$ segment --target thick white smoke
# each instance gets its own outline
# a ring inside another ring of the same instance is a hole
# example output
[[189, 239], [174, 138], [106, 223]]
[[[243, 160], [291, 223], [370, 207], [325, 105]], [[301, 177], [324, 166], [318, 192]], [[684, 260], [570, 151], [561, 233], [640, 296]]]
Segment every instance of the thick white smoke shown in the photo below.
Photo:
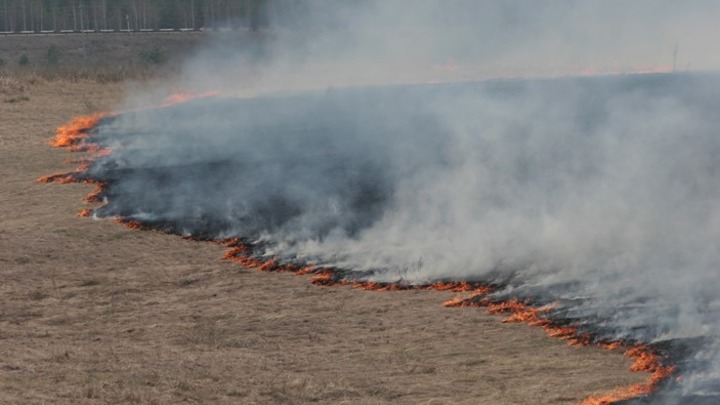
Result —
[[[589, 328], [608, 337], [657, 342], [700, 342], [681, 368], [686, 378], [663, 398], [668, 403], [699, 403], [720, 396], [720, 357], [718, 353], [720, 201], [719, 75], [691, 71], [717, 69], [720, 57], [714, 50], [720, 3], [713, 1], [469, 1], [357, 2], [334, 5], [310, 1], [291, 7], [275, 1], [275, 19], [286, 23], [255, 37], [223, 38], [189, 61], [182, 81], [187, 88], [228, 90], [244, 94], [285, 89], [285, 93], [249, 99], [221, 98], [121, 116], [98, 127], [93, 137], [113, 150], [113, 155], [99, 159], [88, 175], [109, 183], [105, 194], [110, 203], [97, 214], [125, 216], [176, 231], [214, 237], [242, 236], [267, 243], [267, 252], [282, 258], [337, 266], [377, 280], [422, 283], [440, 279], [500, 281], [512, 292], [560, 300], [559, 314], [590, 323]], [[537, 77], [578, 73], [673, 69], [675, 74], [543, 79]], [[519, 75], [537, 78], [471, 83], [462, 80]], [[361, 86], [461, 80], [452, 85]], [[320, 91], [291, 93], [309, 87]]]
[[410, 3], [404, 0], [329, 2], [321, 0], [272, 0], [269, 12], [276, 23], [272, 29], [249, 35], [222, 34], [188, 62], [182, 82], [186, 86], [247, 92], [300, 88], [446, 80], [627, 72], [642, 70], [706, 70], [720, 67], [720, 56], [716, 51], [717, 18], [720, 14], [720, 4], [713, 0], [641, 0], [629, 2], [622, 0], [593, 1], [552, 0], [539, 2], [530, 0], [414, 0]]

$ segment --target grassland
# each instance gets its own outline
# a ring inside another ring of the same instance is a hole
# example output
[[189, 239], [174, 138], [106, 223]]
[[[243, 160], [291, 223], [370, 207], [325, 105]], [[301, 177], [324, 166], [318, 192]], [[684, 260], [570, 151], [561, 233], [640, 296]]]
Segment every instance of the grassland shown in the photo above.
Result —
[[92, 34], [8, 36], [0, 36], [0, 75], [26, 76], [35, 75], [52, 80], [90, 80], [102, 82], [116, 82], [169, 74], [180, 59], [189, 54], [206, 38], [206, 34], [199, 32], [185, 32], [187, 33], [115, 34]]
[[[76, 115], [115, 108], [132, 89], [148, 85], [151, 75], [104, 81], [102, 74], [84, 76], [29, 74], [13, 67], [0, 76], [0, 239], [0, 403], [278, 403], [573, 404], [590, 394], [637, 381], [645, 376], [627, 372], [630, 361], [620, 353], [585, 347], [571, 347], [525, 325], [506, 323], [477, 309], [445, 309], [440, 304], [452, 294], [422, 291], [382, 293], [339, 287], [314, 287], [304, 277], [256, 272], [220, 260], [224, 248], [214, 244], [193, 242], [160, 233], [131, 231], [111, 222], [74, 217], [92, 186], [39, 184], [34, 181], [42, 175], [73, 168], [64, 162], [68, 154], [45, 144], [56, 127]], [[157, 39], [113, 36], [95, 43], [90, 66], [98, 73], [134, 56], [142, 46], [154, 47]], [[56, 40], [65, 57], [79, 56], [80, 39], [43, 37], [37, 40], [0, 38], [0, 55], [10, 61], [25, 52], [34, 61]], [[170, 55], [179, 55], [195, 46], [184, 43], [170, 51], [170, 45], [159, 45]]]

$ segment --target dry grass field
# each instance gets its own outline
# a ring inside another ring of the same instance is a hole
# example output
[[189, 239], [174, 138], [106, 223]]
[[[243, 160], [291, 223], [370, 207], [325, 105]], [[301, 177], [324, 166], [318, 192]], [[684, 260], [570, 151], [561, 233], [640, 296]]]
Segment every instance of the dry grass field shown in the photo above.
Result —
[[131, 231], [115, 223], [75, 217], [92, 185], [37, 184], [37, 177], [73, 168], [63, 162], [69, 154], [46, 145], [55, 127], [80, 114], [111, 108], [120, 102], [129, 84], [76, 81], [17, 80], [6, 76], [0, 79], [0, 334], [0, 403], [277, 403], [574, 404], [589, 395], [644, 379], [645, 375], [628, 372], [630, 361], [617, 351], [567, 346], [564, 342], [548, 338], [541, 329], [507, 323], [478, 309], [447, 309], [440, 304], [453, 294], [423, 291], [371, 292], [342, 287], [316, 287], [300, 276], [252, 271], [222, 260], [223, 247], [154, 232]]
[[[0, 36], [0, 75], [11, 73], [25, 75], [30, 74], [52, 78], [60, 77], [66, 80], [89, 79], [105, 82], [115, 82], [130, 78], [146, 77], [153, 71], [159, 70], [161, 62], [167, 62], [162, 70], [166, 70], [183, 57], [192, 52], [206, 38], [207, 34], [200, 32], [187, 33], [115, 34], [91, 34], [11, 36]], [[55, 50], [54, 59], [49, 60], [48, 54], [52, 46]], [[22, 64], [22, 57], [26, 57], [26, 62]]]
[[69, 65], [102, 65], [106, 67], [110, 65], [130, 64], [139, 64], [143, 62], [139, 56], [142, 51], [149, 51], [155, 48], [161, 49], [171, 60], [186, 55], [188, 51], [197, 46], [208, 35], [201, 32], [189, 32], [187, 33], [157, 33], [143, 34], [139, 33], [127, 34], [123, 33], [105, 34], [53, 34], [45, 36], [38, 35], [26, 36], [21, 35], [0, 37], [0, 58], [4, 59], [8, 65], [16, 65], [22, 55], [27, 55], [31, 66], [45, 62], [47, 51], [51, 46], [57, 47], [60, 52], [60, 58], [59, 63]]

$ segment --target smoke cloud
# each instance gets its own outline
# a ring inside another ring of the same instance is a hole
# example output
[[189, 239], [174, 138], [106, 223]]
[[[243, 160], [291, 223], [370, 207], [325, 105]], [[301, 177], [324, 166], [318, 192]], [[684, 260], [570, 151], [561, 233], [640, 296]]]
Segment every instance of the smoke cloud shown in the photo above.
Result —
[[712, 0], [693, 0], [680, 3], [670, 0], [644, 0], [629, 2], [620, 0], [594, 1], [553, 0], [541, 2], [525, 0], [416, 0], [411, 5], [402, 0], [335, 2], [308, 0], [299, 2], [274, 0], [266, 11], [276, 23], [272, 31], [263, 31], [250, 38], [246, 35], [222, 34], [188, 63], [183, 82], [189, 85], [247, 92], [298, 88], [397, 83], [415, 83], [419, 81], [560, 75], [575, 73], [612, 73], [645, 70], [706, 70], [720, 67], [715, 36], [720, 4]]
[[[108, 183], [103, 194], [108, 204], [96, 211], [98, 217], [119, 216], [182, 234], [214, 238], [241, 237], [262, 247], [264, 254], [346, 269], [351, 276], [376, 281], [428, 282], [441, 279], [494, 281], [507, 287], [497, 295], [531, 296], [560, 303], [555, 313], [602, 337], [654, 343], [684, 354], [676, 359], [684, 379], [655, 396], [652, 403], [715, 403], [720, 397], [719, 323], [720, 199], [719, 76], [711, 72], [720, 61], [713, 44], [720, 5], [713, 1], [548, 1], [458, 1], [346, 2], [340, 5], [309, 1], [289, 8], [276, 1], [272, 14], [278, 25], [272, 32], [220, 38], [189, 61], [181, 82], [187, 89], [220, 89], [240, 97], [214, 97], [160, 109], [132, 112], [104, 120], [94, 131], [91, 139], [112, 149], [112, 154], [98, 159], [85, 176]], [[675, 73], [554, 77], [584, 73], [624, 73], [674, 68]], [[127, 102], [133, 108], [146, 93]], [[497, 77], [505, 80], [469, 81]]]

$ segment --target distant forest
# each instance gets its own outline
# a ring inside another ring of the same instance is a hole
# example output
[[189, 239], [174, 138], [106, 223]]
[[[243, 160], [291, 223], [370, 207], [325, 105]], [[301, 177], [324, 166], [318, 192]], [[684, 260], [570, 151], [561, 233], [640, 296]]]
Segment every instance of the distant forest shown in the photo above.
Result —
[[0, 0], [0, 32], [85, 31], [130, 31], [172, 29], [230, 29], [245, 28], [256, 30], [270, 25], [271, 21], [279, 19], [282, 9], [284, 14], [307, 11], [308, 5], [314, 0]]

